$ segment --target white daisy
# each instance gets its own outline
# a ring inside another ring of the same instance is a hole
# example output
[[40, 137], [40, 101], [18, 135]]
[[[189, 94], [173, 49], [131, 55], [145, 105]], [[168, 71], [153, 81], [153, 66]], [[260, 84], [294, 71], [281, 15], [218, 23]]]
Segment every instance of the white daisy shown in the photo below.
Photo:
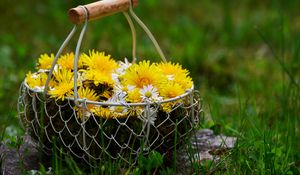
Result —
[[44, 90], [44, 86], [36, 86], [32, 89], [36, 92], [43, 92]]
[[148, 112], [145, 109], [142, 114], [141, 112], [141, 115], [139, 115], [139, 119], [140, 119], [145, 123], [143, 124], [151, 123], [149, 124], [154, 125], [155, 123], [155, 121], [157, 117], [157, 111], [156, 109], [151, 107]]
[[115, 84], [113, 90], [114, 94], [117, 96], [125, 97], [128, 93], [128, 92], [133, 90], [135, 87], [136, 86], [129, 85], [124, 87], [123, 85], [119, 84]]
[[122, 75], [123, 75], [128, 68], [132, 65], [127, 59], [126, 57], [124, 60], [124, 62], [120, 61], [118, 62], [119, 66], [119, 67], [116, 71], [117, 74]]
[[144, 102], [159, 101], [163, 100], [162, 99], [162, 97], [159, 97], [159, 94], [156, 87], [155, 87], [150, 84], [151, 85], [144, 86], [140, 91], [142, 99]]
[[120, 114], [124, 114], [128, 112], [128, 109], [124, 106], [120, 105], [122, 104], [125, 104], [126, 103], [125, 98], [125, 96], [121, 97], [123, 96], [118, 95], [114, 95], [106, 101], [109, 103], [119, 103], [121, 104], [117, 106], [110, 106], [109, 108], [110, 110]]
[[120, 85], [121, 83], [119, 79], [119, 74], [115, 73], [113, 73], [111, 74], [112, 80], [113, 80], [115, 84]]

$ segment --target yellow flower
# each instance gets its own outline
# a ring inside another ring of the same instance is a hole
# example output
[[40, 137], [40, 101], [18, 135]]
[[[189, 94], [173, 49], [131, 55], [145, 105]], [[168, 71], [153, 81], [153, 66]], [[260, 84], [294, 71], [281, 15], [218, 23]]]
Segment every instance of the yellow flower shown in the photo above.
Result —
[[185, 69], [183, 69], [181, 65], [177, 63], [175, 64], [176, 63], [166, 62], [167, 63], [162, 62], [158, 64], [157, 63], [157, 67], [166, 75], [175, 75], [173, 76], [183, 74], [183, 75], [187, 75], [190, 73]]
[[130, 117], [137, 117], [141, 115], [144, 109], [143, 107], [139, 106], [136, 106], [128, 108], [127, 116]]
[[51, 96], [51, 97], [56, 99], [57, 100], [62, 99], [60, 100], [64, 100], [65, 96], [72, 96], [73, 94], [74, 81], [73, 80], [73, 73], [70, 71], [72, 70], [60, 69], [62, 70], [55, 71], [54, 74], [53, 74], [57, 83], [54, 87], [50, 89], [49, 93]]
[[[85, 88], [81, 87], [78, 90], [78, 94], [79, 98], [84, 99], [90, 100], [93, 101], [97, 101], [99, 98], [96, 93], [95, 90], [89, 88]], [[94, 108], [95, 105], [91, 104], [87, 104], [86, 108], [84, 107], [75, 107], [75, 108], [77, 112], [78, 117], [82, 119], [84, 115], [85, 116], [89, 116], [90, 115], [90, 111]]]
[[185, 92], [181, 85], [180, 85], [177, 83], [171, 82], [170, 82], [163, 84], [159, 89], [159, 91], [160, 95], [166, 99], [173, 98], [183, 94]]
[[141, 92], [140, 94], [140, 89], [136, 88], [128, 92], [127, 97], [126, 96], [127, 101], [128, 101], [132, 103], [137, 103], [142, 101]]
[[100, 84], [112, 86], [114, 83], [110, 74], [107, 74], [98, 70], [90, 69], [92, 70], [87, 70], [85, 75], [87, 80], [89, 80], [93, 81], [93, 82], [97, 87]]
[[159, 84], [166, 80], [159, 69], [158, 69], [156, 65], [152, 64], [150, 66], [150, 61], [143, 61], [136, 64], [135, 64], [128, 68], [125, 73], [122, 77], [126, 85], [130, 85], [134, 86], [138, 88], [143, 88], [144, 86], [151, 85], [158, 87]]
[[172, 81], [180, 85], [181, 85], [184, 90], [189, 89], [191, 88], [193, 84], [192, 80], [189, 76], [189, 71], [185, 69], [181, 68], [183, 67], [177, 63], [176, 64], [174, 63], [169, 62], [165, 63], [162, 62], [162, 63], [157, 64], [157, 66], [163, 73], [167, 78], [170, 81]]
[[193, 81], [192, 81], [191, 77], [187, 76], [176, 76], [174, 80], [174, 82], [180, 85], [181, 85], [184, 90], [191, 89], [193, 85]]
[[109, 90], [105, 90], [101, 95], [102, 98], [107, 99], [111, 98], [113, 92]]
[[[74, 70], [74, 62], [75, 56], [73, 52], [69, 53], [68, 53], [64, 55], [61, 55], [58, 60], [57, 63], [62, 69]], [[83, 67], [83, 60], [84, 58], [81, 54], [79, 57], [77, 68], [78, 66], [78, 69]]]
[[172, 102], [170, 102], [161, 104], [162, 110], [166, 112], [172, 112], [170, 111], [174, 108], [173, 107], [176, 103], [176, 101]]
[[71, 53], [68, 53], [64, 55], [61, 55], [58, 60], [57, 63], [62, 69], [66, 69], [71, 70], [73, 69], [74, 61], [74, 55], [71, 51]]
[[25, 81], [30, 88], [35, 89], [40, 89], [40, 90], [44, 88], [47, 78], [48, 75], [47, 74], [42, 72], [43, 73], [33, 73], [33, 75], [30, 71], [26, 76], [26, 77]]
[[99, 97], [97, 95], [95, 91], [95, 90], [88, 88], [80, 87], [78, 90], [78, 94], [79, 98], [84, 99], [90, 100], [93, 101], [97, 101]]
[[52, 63], [54, 59], [54, 54], [49, 54], [51, 55], [45, 54], [41, 54], [38, 60], [38, 62], [36, 68], [39, 69], [43, 69], [47, 70], [51, 68]]
[[95, 107], [92, 109], [92, 111], [96, 116], [102, 117], [107, 119], [115, 117], [113, 116], [113, 112], [108, 108], [106, 108], [99, 106]]
[[104, 74], [111, 74], [118, 66], [116, 62], [112, 59], [111, 60], [110, 55], [105, 55], [105, 53], [92, 50], [93, 51], [89, 51], [89, 55], [83, 54], [83, 64], [88, 67], [88, 70], [96, 70], [103, 73]]

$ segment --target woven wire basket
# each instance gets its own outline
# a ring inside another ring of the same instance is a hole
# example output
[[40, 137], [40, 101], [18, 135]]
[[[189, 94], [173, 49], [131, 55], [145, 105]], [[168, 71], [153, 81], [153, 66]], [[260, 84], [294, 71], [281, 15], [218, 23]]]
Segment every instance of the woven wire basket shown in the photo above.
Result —
[[[84, 161], [91, 165], [91, 162], [105, 161], [110, 159], [117, 160], [121, 159], [128, 163], [135, 163], [139, 154], [147, 154], [151, 151], [155, 150], [164, 155], [172, 152], [173, 148], [184, 141], [195, 128], [199, 124], [198, 115], [201, 110], [199, 95], [193, 88], [189, 89], [183, 94], [179, 96], [165, 100], [154, 102], [131, 103], [90, 101], [86, 99], [79, 99], [77, 92], [77, 76], [74, 76], [74, 98], [68, 97], [63, 100], [55, 100], [47, 94], [48, 85], [58, 58], [77, 28], [76, 24], [73, 29], [61, 47], [56, 55], [51, 68], [48, 72], [48, 78], [43, 91], [30, 88], [25, 81], [21, 84], [18, 105], [19, 114], [21, 121], [27, 132], [38, 141], [46, 153], [51, 153], [54, 147], [61, 150], [65, 153]], [[109, 117], [101, 116], [89, 111], [88, 105], [93, 105], [108, 108], [122, 107], [130, 111], [136, 111], [137, 108], [140, 112], [133, 112], [121, 117]], [[164, 61], [165, 58], [155, 39], [146, 27], [134, 13], [132, 9], [132, 1], [129, 1], [129, 10], [131, 18], [127, 12], [123, 12], [130, 25], [133, 36], [133, 58], [135, 58], [135, 30], [132, 22], [131, 17], [137, 21], [146, 32], [153, 42], [158, 52]], [[86, 8], [82, 8], [86, 16], [85, 22], [80, 35], [75, 52], [74, 75], [77, 75], [77, 65], [81, 41], [87, 25], [87, 20], [88, 12]], [[78, 108], [89, 113], [88, 117], [78, 118]], [[163, 105], [173, 104], [172, 109], [166, 112], [162, 110]]]

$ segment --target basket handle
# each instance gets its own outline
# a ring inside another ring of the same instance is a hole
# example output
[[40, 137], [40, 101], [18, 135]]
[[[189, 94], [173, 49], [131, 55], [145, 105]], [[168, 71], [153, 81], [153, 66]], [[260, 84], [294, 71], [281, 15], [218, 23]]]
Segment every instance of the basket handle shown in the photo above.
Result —
[[[145, 32], [151, 40], [161, 58], [164, 62], [168, 62], [167, 61], [159, 45], [153, 35], [147, 27], [136, 15], [133, 10], [134, 2], [138, 3], [136, 2], [139, 0], [105, 0], [94, 3], [83, 6], [79, 6], [75, 8], [69, 10], [69, 13], [79, 14], [78, 18], [76, 17], [73, 19], [79, 19], [78, 23], [83, 19], [84, 24], [81, 31], [76, 47], [75, 51], [74, 66], [74, 101], [77, 107], [79, 104], [79, 99], [77, 90], [77, 66], [79, 57], [79, 53], [82, 40], [85, 33], [88, 22], [88, 20], [95, 19], [112, 14], [117, 12], [122, 11], [126, 18], [129, 24], [132, 31], [133, 41], [133, 57], [134, 55], [133, 62], [136, 60], [135, 53], [135, 47], [136, 43], [135, 38], [135, 31], [134, 26], [130, 17], [126, 11], [127, 7], [131, 16], [139, 25]], [[50, 80], [55, 67], [57, 61], [62, 51], [65, 47], [74, 34], [77, 28], [77, 24], [75, 24], [72, 30], [68, 36], [59, 49], [55, 57], [49, 72], [44, 89], [44, 96], [46, 97], [49, 85]], [[96, 4], [100, 5], [97, 8], [98, 10], [102, 8], [110, 8], [113, 10], [104, 10], [107, 12], [100, 12], [96, 10], [89, 11], [89, 8], [93, 10], [94, 5], [91, 4]], [[91, 19], [91, 13], [94, 16]], [[124, 5], [125, 1], [127, 2], [126, 5]], [[124, 2], [119, 4], [118, 2]], [[125, 8], [125, 10], [122, 9]]]
[[[132, 4], [127, 0], [101, 0], [103, 1], [99, 1], [85, 5], [84, 6], [84, 7], [88, 13], [88, 20], [93, 20], [98, 19], [102, 17], [108, 16], [118, 12], [122, 12], [123, 11], [128, 10], [131, 5], [134, 7], [138, 4], [138, 0], [131, 0]], [[84, 10], [80, 7], [74, 7], [76, 8], [71, 8], [68, 13], [70, 21], [75, 24], [80, 24], [84, 22], [85, 22], [85, 18], [86, 18]]]

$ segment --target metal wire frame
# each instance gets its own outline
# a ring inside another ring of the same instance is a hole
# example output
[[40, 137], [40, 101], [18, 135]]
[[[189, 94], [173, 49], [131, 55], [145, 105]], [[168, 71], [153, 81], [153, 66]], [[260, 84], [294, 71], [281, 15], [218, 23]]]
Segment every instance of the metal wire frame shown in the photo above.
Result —
[[[200, 103], [197, 93], [191, 93], [187, 96], [180, 98], [181, 102], [175, 106], [167, 114], [160, 111], [161, 104], [155, 104], [148, 106], [153, 110], [150, 115], [143, 112], [148, 109], [144, 105], [144, 111], [137, 117], [129, 116], [126, 118], [120, 119], [116, 118], [112, 119], [100, 119], [99, 116], [91, 115], [89, 120], [84, 121], [80, 120], [74, 108], [76, 107], [73, 99], [66, 99], [64, 103], [47, 98], [45, 99], [42, 93], [36, 92], [22, 84], [20, 88], [20, 94], [18, 102], [18, 108], [20, 117], [24, 126], [36, 138], [43, 148], [46, 153], [51, 153], [53, 145], [60, 149], [62, 145], [65, 149], [63, 153], [67, 154], [71, 153], [74, 157], [83, 160], [91, 166], [95, 166], [91, 162], [105, 161], [107, 157], [113, 160], [121, 159], [127, 163], [135, 163], [139, 154], [148, 154], [152, 150], [157, 150], [166, 155], [178, 143], [174, 143], [174, 133], [179, 134], [179, 143], [193, 131], [199, 122], [198, 118], [198, 114], [201, 110]], [[96, 131], [91, 132], [90, 128], [88, 128], [88, 122], [94, 123], [97, 127]], [[145, 120], [149, 117], [156, 117], [155, 123], [150, 123]], [[111, 125], [114, 124], [115, 129], [111, 132], [104, 128]], [[134, 128], [138, 125], [132, 125], [132, 121], [139, 123], [140, 128]], [[179, 110], [183, 115], [174, 116]], [[56, 144], [54, 144], [53, 137], [57, 137]], [[105, 143], [101, 143], [101, 139], [105, 139]], [[119, 139], [126, 135], [126, 139]], [[127, 105], [128, 108], [135, 107]], [[87, 141], [84, 142], [84, 136]], [[128, 157], [132, 158], [130, 161]]]

